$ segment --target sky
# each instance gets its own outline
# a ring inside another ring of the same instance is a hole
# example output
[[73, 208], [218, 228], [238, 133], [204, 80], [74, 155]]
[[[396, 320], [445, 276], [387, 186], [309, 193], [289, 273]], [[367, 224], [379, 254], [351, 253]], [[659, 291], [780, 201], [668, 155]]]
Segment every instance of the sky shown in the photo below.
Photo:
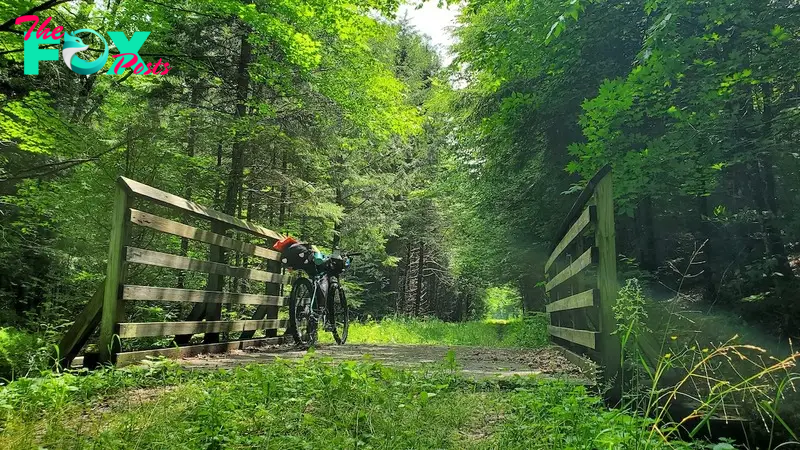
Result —
[[427, 0], [421, 9], [417, 10], [413, 5], [405, 5], [401, 6], [397, 18], [401, 18], [407, 13], [411, 23], [418, 31], [429, 36], [443, 58], [443, 63], [448, 64], [452, 58], [449, 49], [453, 42], [452, 35], [448, 29], [456, 24], [455, 19], [458, 13], [458, 6], [438, 8], [436, 0]]

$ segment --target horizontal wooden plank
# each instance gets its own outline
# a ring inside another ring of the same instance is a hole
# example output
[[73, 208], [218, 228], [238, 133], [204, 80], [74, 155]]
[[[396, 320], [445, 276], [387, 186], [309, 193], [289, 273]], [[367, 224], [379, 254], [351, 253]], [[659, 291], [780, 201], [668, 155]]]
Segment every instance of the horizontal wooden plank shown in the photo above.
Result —
[[556, 301], [546, 305], [546, 312], [550, 313], [591, 307], [595, 306], [599, 301], [599, 291], [593, 289]]
[[119, 181], [128, 192], [142, 198], [147, 199], [161, 205], [173, 208], [201, 217], [218, 221], [231, 226], [239, 230], [259, 236], [278, 240], [282, 238], [280, 234], [268, 229], [236, 218], [227, 214], [216, 211], [180, 197], [124, 177], [120, 177]]
[[119, 353], [117, 356], [116, 363], [118, 367], [135, 364], [144, 360], [149, 357], [153, 358], [162, 357], [175, 359], [195, 356], [200, 354], [213, 353], [225, 353], [231, 351], [264, 346], [281, 344], [285, 342], [285, 337], [276, 337], [272, 338], [252, 339], [219, 343], [195, 345], [129, 352]]
[[549, 334], [564, 340], [578, 344], [591, 349], [595, 349], [597, 336], [599, 333], [591, 331], [559, 327], [550, 325], [548, 328]]
[[589, 181], [586, 186], [580, 194], [571, 208], [569, 213], [566, 215], [556, 236], [557, 239], [567, 234], [569, 229], [575, 221], [577, 217], [581, 214], [595, 192], [598, 185], [611, 171], [611, 165], [606, 165], [597, 172]]
[[580, 256], [568, 267], [557, 275], [545, 285], [547, 293], [557, 286], [563, 283], [593, 264], [597, 264], [599, 258], [597, 249], [596, 247], [592, 247]]
[[215, 245], [229, 249], [235, 250], [243, 254], [255, 256], [276, 261], [280, 261], [280, 253], [254, 244], [233, 239], [223, 235], [189, 226], [184, 224], [141, 211], [134, 209], [130, 209], [130, 219], [132, 223], [158, 231], [197, 241]]
[[131, 247], [127, 247], [127, 262], [142, 264], [168, 268], [194, 271], [241, 278], [259, 281], [277, 283], [283, 283], [288, 279], [284, 275], [252, 269], [205, 261], [174, 255]]
[[120, 323], [118, 334], [121, 339], [139, 337], [166, 336], [173, 335], [207, 333], [236, 332], [265, 329], [271, 329], [286, 328], [287, 320], [267, 319], [265, 320], [214, 321], [168, 322], [128, 323]]
[[545, 272], [547, 273], [552, 265], [556, 260], [573, 241], [584, 232], [585, 229], [591, 224], [596, 223], [597, 219], [597, 213], [596, 206], [590, 204], [584, 211], [561, 240], [552, 253], [545, 265]]
[[282, 306], [287, 305], [285, 297], [271, 295], [265, 295], [230, 293], [224, 292], [155, 287], [146, 286], [126, 285], [123, 290], [123, 299], [133, 301], [157, 301], [224, 304], [255, 305]]

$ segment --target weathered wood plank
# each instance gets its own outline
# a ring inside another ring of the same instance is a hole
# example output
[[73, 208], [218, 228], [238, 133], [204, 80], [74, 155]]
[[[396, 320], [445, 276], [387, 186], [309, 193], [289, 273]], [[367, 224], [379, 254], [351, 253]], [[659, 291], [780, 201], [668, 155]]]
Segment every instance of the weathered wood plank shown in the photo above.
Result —
[[234, 250], [244, 254], [278, 261], [280, 258], [280, 253], [257, 245], [233, 239], [223, 235], [200, 229], [134, 209], [131, 209], [131, 221], [135, 224], [169, 234]]
[[224, 304], [226, 303], [242, 305], [260, 305], [283, 306], [287, 304], [285, 298], [281, 296], [270, 295], [242, 294], [222, 292], [144, 286], [126, 285], [123, 290], [123, 299], [131, 301], [157, 301]]
[[546, 291], [549, 292], [557, 286], [563, 283], [579, 273], [591, 265], [597, 263], [598, 259], [598, 250], [594, 247], [588, 250], [576, 259], [573, 263], [550, 280], [546, 285]]
[[285, 328], [287, 320], [266, 319], [268, 320], [211, 321], [189, 322], [160, 322], [138, 323], [119, 323], [119, 338], [125, 338], [144, 337], [207, 333], [238, 332], [253, 330]]
[[586, 228], [591, 224], [596, 222], [596, 207], [590, 204], [571, 227], [565, 236], [561, 240], [552, 253], [545, 265], [545, 273], [549, 272], [550, 268], [555, 261], [576, 238], [583, 233]]
[[76, 318], [73, 324], [64, 335], [59, 343], [59, 363], [63, 369], [69, 367], [75, 358], [99, 324], [102, 316], [102, 307], [104, 302], [105, 288], [105, 279], [98, 286], [93, 296], [82, 311]]
[[287, 279], [284, 275], [246, 268], [231, 266], [226, 264], [210, 262], [132, 247], [127, 247], [127, 262], [142, 264], [175, 269], [190, 270], [205, 273], [236, 277], [259, 281], [278, 283], [284, 283]]
[[621, 359], [622, 351], [619, 337], [611, 334], [616, 331], [617, 325], [613, 309], [616, 303], [619, 288], [617, 280], [617, 261], [615, 227], [615, 216], [613, 200], [612, 174], [608, 173], [598, 182], [595, 192], [595, 203], [597, 207], [598, 222], [595, 237], [595, 245], [599, 251], [598, 259], [597, 284], [600, 294], [600, 314], [601, 348], [604, 382], [612, 385], [606, 393], [607, 399], [613, 402], [621, 401], [622, 391], [619, 374], [621, 367]]
[[564, 340], [578, 344], [591, 349], [596, 349], [596, 340], [598, 333], [590, 331], [559, 327], [550, 325], [548, 328], [549, 334]]
[[273, 338], [242, 340], [221, 343], [194, 345], [189, 346], [119, 353], [117, 359], [117, 366], [124, 366], [134, 364], [142, 361], [149, 357], [163, 357], [175, 359], [195, 356], [200, 354], [213, 353], [224, 353], [236, 350], [242, 350], [247, 348], [281, 344], [286, 341], [283, 337]]
[[124, 184], [130, 193], [168, 207], [175, 208], [194, 215], [208, 219], [212, 219], [224, 223], [242, 231], [248, 232], [259, 236], [278, 240], [282, 238], [280, 234], [265, 228], [236, 218], [227, 214], [222, 213], [166, 192], [124, 177], [120, 177], [121, 182]]
[[[563, 221], [556, 236], [560, 237], [565, 235], [576, 219], [581, 213], [594, 194], [597, 185], [605, 176], [611, 172], [611, 165], [606, 165], [597, 172], [589, 181], [587, 185], [579, 195], [568, 214]], [[555, 249], [555, 244], [552, 248]]]
[[546, 305], [546, 312], [550, 313], [562, 311], [572, 310], [596, 306], [599, 295], [599, 291], [592, 289], [551, 303]]
[[121, 288], [124, 283], [126, 266], [125, 261], [125, 247], [129, 238], [130, 223], [128, 218], [129, 210], [129, 201], [128, 194], [122, 183], [117, 183], [113, 208], [104, 294], [101, 323], [101, 332], [99, 342], [99, 362], [104, 363], [113, 362], [120, 343], [115, 338], [116, 324], [124, 319], [124, 309], [120, 307]]

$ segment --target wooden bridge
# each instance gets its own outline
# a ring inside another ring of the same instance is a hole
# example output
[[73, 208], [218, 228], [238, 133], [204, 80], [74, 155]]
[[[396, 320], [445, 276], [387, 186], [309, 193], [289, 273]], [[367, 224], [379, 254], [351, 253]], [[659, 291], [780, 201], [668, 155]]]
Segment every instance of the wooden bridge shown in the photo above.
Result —
[[[93, 297], [60, 342], [61, 367], [69, 367], [99, 326], [98, 352], [89, 352], [83, 358], [85, 367], [98, 363], [131, 364], [150, 356], [183, 357], [206, 353], [222, 353], [232, 350], [284, 342], [278, 333], [288, 325], [277, 317], [287, 302], [282, 293], [288, 277], [281, 270], [278, 253], [270, 248], [281, 236], [276, 232], [121, 176], [117, 181], [106, 276]], [[620, 359], [619, 340], [610, 334], [615, 327], [612, 308], [617, 292], [613, 205], [610, 171], [604, 168], [586, 187], [564, 223], [553, 251], [545, 266], [548, 280], [546, 289], [552, 301], [546, 306], [551, 318], [549, 330], [554, 342], [562, 346], [566, 357], [589, 372], [586, 356], [604, 368], [599, 373], [604, 383], [613, 385]], [[128, 270], [131, 265], [152, 266], [208, 274], [204, 290], [129, 284]], [[150, 232], [161, 233], [207, 245], [208, 261], [132, 246], [134, 227]], [[182, 322], [132, 322], [127, 319], [132, 302], [190, 303], [193, 307]], [[122, 352], [123, 340], [174, 335], [171, 347]], [[226, 277], [264, 283], [260, 294], [224, 292]], [[222, 306], [253, 305], [256, 309], [248, 320], [222, 320]], [[228, 265], [227, 252], [256, 259], [258, 268]], [[238, 339], [224, 341], [221, 337], [239, 333]], [[203, 334], [202, 342], [192, 341], [197, 334]], [[254, 338], [260, 329], [262, 337]]]
[[[282, 273], [278, 254], [270, 246], [282, 237], [276, 232], [121, 176], [116, 187], [106, 276], [93, 297], [59, 344], [61, 366], [68, 368], [99, 326], [98, 352], [85, 354], [84, 363], [87, 367], [97, 363], [132, 364], [150, 356], [183, 357], [206, 353], [223, 353], [231, 350], [283, 342], [278, 332], [286, 327], [286, 320], [278, 320], [279, 309], [288, 303], [282, 295], [288, 277]], [[559, 240], [546, 264], [547, 292], [552, 301], [546, 306], [551, 318], [549, 330], [554, 342], [562, 346], [567, 357], [588, 370], [586, 356], [603, 367], [599, 374], [604, 382], [612, 385], [619, 367], [620, 353], [618, 339], [611, 335], [615, 326], [612, 309], [617, 291], [613, 204], [610, 169], [603, 169], [589, 184], [580, 196], [559, 233]], [[128, 284], [128, 269], [133, 264], [204, 273], [208, 275], [205, 290], [197, 290]], [[208, 245], [209, 261], [131, 246], [132, 226]], [[170, 322], [129, 322], [126, 305], [132, 302], [179, 302], [193, 304], [184, 321]], [[150, 350], [122, 352], [123, 339], [174, 336], [171, 347]], [[263, 293], [255, 294], [223, 292], [227, 277], [264, 283]], [[255, 311], [249, 320], [221, 320], [223, 305], [256, 305]], [[232, 251], [241, 256], [256, 258], [264, 270], [226, 264], [226, 253]], [[206, 229], [188, 225], [189, 218], [207, 223]], [[237, 340], [222, 341], [220, 337], [235, 332], [240, 333]], [[203, 333], [202, 343], [192, 342], [192, 336]], [[160, 207], [161, 215], [145, 211]], [[263, 330], [263, 337], [253, 338], [258, 330]]]

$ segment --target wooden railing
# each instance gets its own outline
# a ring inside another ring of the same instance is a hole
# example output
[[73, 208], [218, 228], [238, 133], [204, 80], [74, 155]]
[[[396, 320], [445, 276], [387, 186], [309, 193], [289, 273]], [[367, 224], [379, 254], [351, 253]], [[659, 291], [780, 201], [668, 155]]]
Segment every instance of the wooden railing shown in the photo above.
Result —
[[[247, 346], [281, 342], [276, 332], [287, 325], [284, 320], [278, 320], [278, 309], [287, 303], [281, 292], [288, 278], [280, 272], [280, 254], [270, 249], [271, 244], [281, 237], [278, 233], [121, 176], [116, 188], [106, 277], [89, 303], [59, 344], [62, 365], [67, 367], [86, 343], [93, 331], [100, 325], [99, 362], [124, 365], [152, 356], [180, 357], [208, 352], [222, 352]], [[132, 225], [210, 245], [210, 262], [131, 246]], [[129, 265], [141, 265], [208, 274], [205, 290], [197, 290], [127, 284], [127, 270]], [[153, 302], [184, 302], [194, 305], [185, 321], [136, 323], [125, 321], [125, 303], [142, 301]], [[210, 222], [211, 232], [136, 209], [133, 203], [154, 204], [178, 213]], [[173, 347], [120, 353], [122, 339], [174, 335]], [[265, 283], [264, 295], [224, 292], [225, 276]], [[250, 320], [221, 320], [222, 304], [258, 306]], [[230, 249], [241, 255], [265, 260], [266, 270], [228, 265], [225, 254]], [[264, 242], [264, 247], [224, 235], [228, 230], [249, 234]], [[240, 332], [239, 340], [220, 343], [220, 333]], [[203, 333], [203, 344], [188, 345], [192, 336]], [[252, 339], [257, 330], [265, 330], [266, 338]]]
[[549, 333], [553, 341], [563, 347], [567, 355], [575, 362], [587, 357], [597, 363], [600, 368], [600, 381], [611, 389], [608, 394], [612, 397], [616, 395], [621, 352], [619, 338], [612, 334], [616, 328], [613, 309], [618, 294], [612, 178], [610, 167], [604, 167], [592, 178], [574, 205], [560, 229], [551, 253], [545, 265], [547, 299], [546, 310], [550, 318]]

